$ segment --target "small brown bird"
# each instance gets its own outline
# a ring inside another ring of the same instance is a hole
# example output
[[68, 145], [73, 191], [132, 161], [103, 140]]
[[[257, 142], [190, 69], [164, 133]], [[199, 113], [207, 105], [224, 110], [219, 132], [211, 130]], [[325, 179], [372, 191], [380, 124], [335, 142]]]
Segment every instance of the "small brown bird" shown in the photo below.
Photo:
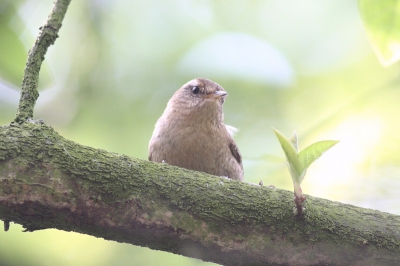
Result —
[[177, 91], [169, 101], [163, 115], [158, 119], [151, 139], [149, 143], [149, 161], [164, 162], [169, 164], [218, 176], [225, 176], [237, 180], [243, 181], [243, 168], [241, 155], [237, 146], [232, 137], [234, 128], [224, 124], [224, 118], [222, 108], [227, 92], [219, 85], [209, 80], [202, 78], [198, 78], [188, 82]]

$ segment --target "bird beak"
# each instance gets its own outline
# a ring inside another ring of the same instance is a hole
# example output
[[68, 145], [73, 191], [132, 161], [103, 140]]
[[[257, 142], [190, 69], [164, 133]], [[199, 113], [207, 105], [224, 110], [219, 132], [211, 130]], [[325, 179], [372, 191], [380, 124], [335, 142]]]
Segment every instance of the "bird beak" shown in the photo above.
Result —
[[209, 97], [207, 98], [218, 99], [222, 97], [225, 97], [229, 94], [225, 91], [215, 91], [214, 93], [207, 95]]

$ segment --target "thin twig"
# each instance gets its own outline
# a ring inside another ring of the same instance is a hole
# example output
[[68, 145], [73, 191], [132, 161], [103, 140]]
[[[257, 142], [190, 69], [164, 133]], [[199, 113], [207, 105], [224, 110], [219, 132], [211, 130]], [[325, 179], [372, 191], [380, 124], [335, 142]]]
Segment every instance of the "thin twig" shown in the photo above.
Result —
[[46, 53], [49, 46], [53, 44], [58, 36], [58, 32], [61, 27], [68, 6], [71, 0], [56, 0], [45, 24], [40, 29], [39, 35], [34, 45], [29, 52], [22, 83], [20, 101], [15, 120], [15, 122], [22, 123], [26, 121], [26, 119], [33, 117], [33, 112], [36, 101], [39, 95], [37, 88], [38, 86], [39, 75], [40, 69]]

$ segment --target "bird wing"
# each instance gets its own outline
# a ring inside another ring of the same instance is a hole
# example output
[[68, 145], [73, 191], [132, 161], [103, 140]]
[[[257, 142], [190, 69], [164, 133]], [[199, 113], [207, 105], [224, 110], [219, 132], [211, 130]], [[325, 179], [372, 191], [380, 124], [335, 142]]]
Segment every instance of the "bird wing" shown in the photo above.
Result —
[[229, 147], [232, 154], [240, 166], [241, 164], [242, 166], [242, 158], [237, 146], [234, 142], [230, 142]]

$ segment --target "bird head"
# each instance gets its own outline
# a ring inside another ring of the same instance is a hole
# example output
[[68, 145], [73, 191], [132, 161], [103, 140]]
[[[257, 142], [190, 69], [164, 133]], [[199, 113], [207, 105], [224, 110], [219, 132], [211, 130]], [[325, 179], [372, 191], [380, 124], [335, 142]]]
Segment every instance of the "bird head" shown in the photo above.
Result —
[[228, 94], [221, 86], [207, 79], [201, 78], [197, 78], [190, 81], [181, 87], [174, 95], [172, 99], [172, 104], [179, 105], [183, 110], [183, 107], [201, 112], [202, 111], [215, 111], [215, 109], [220, 109], [222, 113], [222, 106]]

